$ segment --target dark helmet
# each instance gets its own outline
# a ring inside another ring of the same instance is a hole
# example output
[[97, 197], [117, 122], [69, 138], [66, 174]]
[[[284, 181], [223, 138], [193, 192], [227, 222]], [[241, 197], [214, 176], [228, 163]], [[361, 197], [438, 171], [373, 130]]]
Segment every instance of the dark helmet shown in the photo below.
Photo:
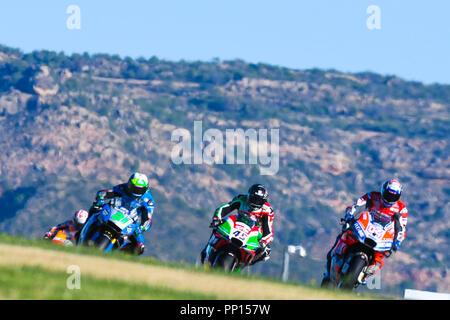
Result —
[[385, 206], [391, 206], [400, 199], [402, 192], [403, 187], [402, 186], [399, 181], [395, 180], [389, 180], [385, 182], [384, 182], [381, 188], [381, 195]]
[[127, 184], [127, 190], [129, 194], [133, 196], [138, 197], [142, 196], [148, 190], [149, 186], [149, 184], [148, 179], [146, 175], [138, 172], [134, 172], [130, 177]]
[[264, 186], [260, 184], [254, 184], [249, 188], [247, 196], [247, 203], [250, 208], [254, 209], [258, 209], [262, 207], [266, 202], [268, 198], [268, 192]]

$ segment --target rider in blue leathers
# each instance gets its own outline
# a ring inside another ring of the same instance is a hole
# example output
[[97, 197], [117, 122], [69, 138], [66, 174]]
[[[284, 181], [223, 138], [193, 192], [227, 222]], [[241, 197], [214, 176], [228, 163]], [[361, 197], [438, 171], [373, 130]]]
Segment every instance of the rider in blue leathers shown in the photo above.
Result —
[[[153, 197], [149, 189], [149, 185], [147, 176], [141, 173], [137, 172], [131, 175], [127, 183], [117, 185], [110, 189], [102, 190], [97, 192], [95, 201], [89, 211], [89, 218], [94, 214], [101, 211], [102, 207], [113, 199], [120, 198], [121, 205], [130, 211], [136, 209], [141, 218], [140, 227], [140, 231], [136, 237], [136, 247], [138, 254], [143, 254], [145, 247], [145, 241], [143, 233], [151, 229], [153, 211], [155, 206]], [[85, 238], [89, 239], [90, 235]]]

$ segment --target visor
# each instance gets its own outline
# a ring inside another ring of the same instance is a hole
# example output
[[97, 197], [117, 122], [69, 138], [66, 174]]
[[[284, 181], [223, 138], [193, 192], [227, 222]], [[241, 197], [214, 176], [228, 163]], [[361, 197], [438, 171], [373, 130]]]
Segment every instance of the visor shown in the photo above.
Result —
[[130, 183], [128, 185], [128, 191], [132, 194], [136, 196], [140, 196], [144, 194], [147, 190], [147, 188], [145, 187], [139, 187], [134, 185]]
[[250, 206], [257, 207], [262, 207], [266, 201], [262, 198], [254, 195], [251, 195], [248, 199], [248, 203]]
[[385, 190], [382, 195], [383, 199], [389, 202], [393, 203], [399, 200], [401, 195], [392, 193], [387, 190]]

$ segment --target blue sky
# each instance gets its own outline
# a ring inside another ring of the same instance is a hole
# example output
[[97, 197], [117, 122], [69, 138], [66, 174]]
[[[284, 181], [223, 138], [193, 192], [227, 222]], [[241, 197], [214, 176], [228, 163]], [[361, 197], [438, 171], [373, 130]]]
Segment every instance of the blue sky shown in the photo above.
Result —
[[[404, 79], [432, 83], [436, 82], [450, 84], [450, 0], [421, 1], [417, 0], [233, 0], [129, 0], [125, 1], [81, 0], [41, 0], [37, 1], [5, 0], [0, 3], [0, 43], [29, 52], [36, 49], [63, 51], [68, 54], [75, 52], [106, 53], [137, 58], [154, 56], [170, 60], [200, 60], [209, 61], [214, 58], [225, 60], [238, 58], [250, 62], [262, 62], [299, 69], [318, 68], [352, 72], [368, 71], [399, 76]], [[76, 5], [80, 8], [81, 30], [69, 30], [65, 23], [70, 15], [66, 12], [68, 5]], [[381, 30], [369, 30], [365, 24], [370, 15], [366, 11], [371, 4], [380, 7]]]

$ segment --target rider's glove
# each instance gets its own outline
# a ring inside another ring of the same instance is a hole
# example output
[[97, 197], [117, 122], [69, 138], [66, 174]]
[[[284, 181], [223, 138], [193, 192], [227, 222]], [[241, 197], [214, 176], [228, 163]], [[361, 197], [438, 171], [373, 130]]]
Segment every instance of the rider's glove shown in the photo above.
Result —
[[348, 207], [347, 207], [345, 211], [345, 215], [344, 220], [349, 220], [353, 218], [354, 216], [355, 211], [356, 211], [354, 206], [350, 206]]
[[137, 249], [138, 255], [140, 255], [144, 253], [145, 247], [144, 243], [142, 242], [138, 242], [136, 247]]
[[345, 218], [341, 219], [340, 224], [341, 226], [342, 224], [342, 232], [346, 232], [350, 227], [353, 221], [353, 217], [351, 217], [347, 219]]
[[51, 232], [46, 232], [44, 235], [44, 239], [51, 239], [53, 235], [52, 234]]
[[97, 199], [93, 204], [93, 207], [98, 210], [99, 209], [101, 209], [105, 204], [106, 203], [105, 200], [101, 199]]
[[209, 227], [211, 228], [215, 228], [219, 226], [221, 224], [222, 224], [223, 221], [222, 220], [217, 218], [213, 218], [213, 219]]
[[340, 225], [342, 225], [342, 232], [344, 232], [348, 230], [353, 221], [354, 217], [355, 208], [352, 206], [348, 206], [345, 212], [345, 215], [343, 219], [341, 217]]
[[106, 192], [104, 191], [100, 191], [99, 193], [98, 191], [94, 204], [94, 208], [99, 209], [103, 207], [106, 203], [105, 198]]
[[395, 240], [393, 244], [392, 249], [393, 251], [397, 251], [400, 247], [401, 246], [401, 242], [399, 240]]

